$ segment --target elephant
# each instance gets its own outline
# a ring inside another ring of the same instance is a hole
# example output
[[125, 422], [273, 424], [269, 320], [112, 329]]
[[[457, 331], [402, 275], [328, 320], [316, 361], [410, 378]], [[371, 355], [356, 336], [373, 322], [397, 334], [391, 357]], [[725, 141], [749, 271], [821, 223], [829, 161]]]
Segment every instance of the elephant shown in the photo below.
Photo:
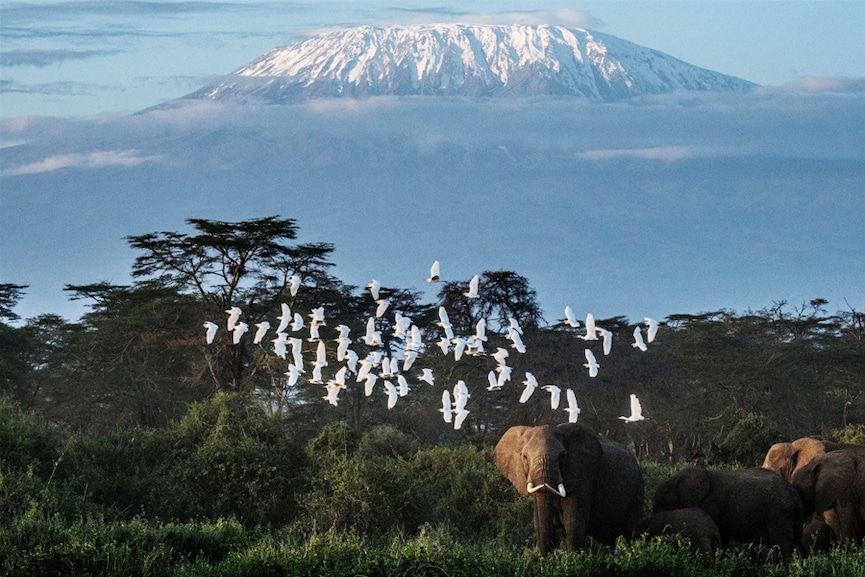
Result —
[[532, 495], [534, 502], [534, 523], [538, 547], [545, 556], [558, 546], [557, 523], [564, 527], [567, 548], [572, 551], [584, 548], [587, 535], [604, 544], [613, 544], [618, 536], [633, 538], [643, 516], [643, 482], [641, 472], [634, 456], [618, 443], [601, 437], [583, 425], [567, 423], [559, 425], [513, 426], [505, 432], [495, 447], [494, 458], [499, 471], [508, 478], [521, 495]]
[[657, 488], [653, 498], [653, 514], [663, 511], [693, 507], [700, 508], [710, 516], [719, 529], [722, 547], [727, 547], [730, 541], [746, 543], [762, 543], [771, 547], [777, 547], [782, 557], [786, 559], [791, 557], [795, 549], [801, 551], [803, 508], [799, 493], [778, 474], [761, 468], [734, 470], [710, 470], [690, 465], [660, 484]]
[[806, 514], [821, 514], [833, 509], [834, 513], [829, 524], [835, 535], [841, 542], [852, 541], [859, 542], [865, 535], [865, 448], [857, 448], [830, 452], [814, 457], [810, 462], [793, 473], [791, 483], [800, 496]]
[[[777, 443], [771, 446], [761, 467], [777, 472], [789, 482], [794, 472], [808, 464], [814, 457], [830, 452], [858, 447], [856, 445], [844, 444], [815, 437], [803, 437], [790, 442]], [[830, 508], [826, 511], [813, 513], [812, 517], [808, 519], [803, 529], [803, 543], [809, 551], [824, 551], [830, 548], [835, 535], [831, 527], [838, 525], [834, 509]]]
[[776, 472], [789, 481], [794, 471], [804, 466], [813, 458], [818, 455], [837, 450], [856, 447], [852, 445], [848, 445], [812, 437], [804, 437], [791, 442], [776, 443], [770, 447], [763, 462], [762, 467]]
[[699, 508], [684, 508], [656, 512], [642, 523], [640, 533], [644, 533], [651, 537], [667, 534], [679, 534], [688, 539], [693, 552], [714, 555], [721, 545], [721, 538], [719, 530], [716, 524], [708, 514]]

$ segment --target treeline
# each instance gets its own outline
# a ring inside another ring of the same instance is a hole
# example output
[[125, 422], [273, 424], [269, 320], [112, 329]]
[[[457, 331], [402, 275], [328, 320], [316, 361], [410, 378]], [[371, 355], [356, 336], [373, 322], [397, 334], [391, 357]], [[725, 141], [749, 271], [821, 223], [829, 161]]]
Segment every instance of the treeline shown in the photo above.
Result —
[[[136, 253], [132, 285], [97, 284], [66, 286], [71, 298], [88, 300], [90, 311], [75, 323], [47, 314], [13, 325], [15, 304], [26, 295], [26, 285], [0, 285], [0, 385], [3, 393], [52, 424], [85, 435], [133, 428], [164, 429], [184, 418], [190, 405], [225, 391], [256, 399], [267, 412], [289, 423], [304, 442], [314, 439], [329, 423], [344, 423], [360, 431], [387, 424], [428, 446], [458, 440], [491, 445], [508, 426], [563, 422], [568, 413], [550, 408], [549, 394], [539, 388], [526, 403], [519, 403], [525, 372], [531, 372], [541, 385], [549, 383], [574, 390], [581, 409], [580, 422], [631, 447], [638, 457], [667, 462], [755, 461], [772, 441], [827, 434], [865, 421], [865, 316], [850, 304], [832, 314], [823, 298], [796, 305], [781, 301], [756, 311], [672, 315], [663, 321], [657, 338], [644, 353], [630, 345], [636, 322], [623, 317], [596, 320], [598, 325], [612, 332], [614, 345], [609, 356], [602, 355], [599, 344], [578, 338], [585, 330], [543, 316], [529, 281], [513, 271], [488, 271], [480, 275], [480, 298], [466, 299], [468, 279], [441, 282], [437, 302], [427, 303], [412, 288], [382, 287], [380, 299], [390, 302], [386, 314], [375, 319], [376, 303], [365, 288], [344, 284], [332, 274], [332, 244], [294, 244], [298, 229], [295, 221], [274, 216], [236, 223], [189, 219], [192, 233], [160, 232], [127, 238]], [[303, 332], [306, 370], [294, 387], [285, 387], [288, 361], [274, 354], [271, 331], [261, 344], [251, 344], [256, 323], [267, 320], [275, 326], [283, 303], [308, 321], [312, 308], [324, 307], [327, 324], [320, 329], [330, 363], [321, 370], [326, 381], [344, 364], [334, 359], [338, 324], [351, 329], [352, 348], [361, 359], [377, 350], [381, 356], [403, 359], [405, 341], [393, 334], [395, 315], [407, 317], [420, 328], [426, 347], [405, 373], [411, 392], [389, 411], [381, 379], [370, 397], [351, 377], [336, 407], [325, 402], [323, 385], [309, 383], [316, 346]], [[487, 374], [497, 366], [490, 356], [464, 355], [460, 361], [439, 351], [438, 307], [447, 309], [456, 335], [472, 335], [480, 318], [487, 320], [487, 353], [506, 347], [513, 377], [499, 391], [487, 391]], [[441, 391], [464, 379], [472, 395], [466, 422], [458, 432], [441, 419]], [[236, 346], [224, 328], [227, 308], [237, 305], [251, 330]], [[646, 421], [626, 425], [617, 417], [627, 413], [629, 393], [640, 396]], [[512, 318], [522, 327], [526, 353], [516, 352], [504, 336]], [[598, 377], [589, 378], [582, 349], [593, 347], [601, 365]], [[205, 344], [203, 321], [212, 319], [222, 327], [212, 345]], [[370, 346], [361, 341], [371, 317], [382, 343]], [[417, 379], [421, 367], [431, 368], [437, 381], [433, 387]], [[290, 288], [293, 276], [301, 282], [294, 296]]]

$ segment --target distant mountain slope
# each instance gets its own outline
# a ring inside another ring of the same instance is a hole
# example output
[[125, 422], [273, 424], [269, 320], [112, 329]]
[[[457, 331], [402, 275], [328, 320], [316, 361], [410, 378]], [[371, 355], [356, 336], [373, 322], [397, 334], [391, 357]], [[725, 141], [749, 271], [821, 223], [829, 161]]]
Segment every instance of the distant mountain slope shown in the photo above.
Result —
[[435, 24], [397, 27], [364, 26], [325, 34], [276, 49], [235, 71], [231, 79], [202, 89], [186, 97], [222, 100], [254, 98], [277, 104], [332, 97], [363, 97], [379, 95], [442, 95], [482, 97], [507, 97], [545, 94], [575, 96], [594, 101], [615, 101], [642, 95], [688, 90], [742, 92], [754, 87], [754, 83], [687, 64], [668, 55], [605, 34], [556, 26]]

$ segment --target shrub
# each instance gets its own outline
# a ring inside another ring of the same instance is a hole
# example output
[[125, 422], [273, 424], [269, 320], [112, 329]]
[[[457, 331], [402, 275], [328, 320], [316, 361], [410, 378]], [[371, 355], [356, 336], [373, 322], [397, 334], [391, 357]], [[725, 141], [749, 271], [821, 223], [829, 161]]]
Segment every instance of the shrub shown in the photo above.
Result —
[[721, 444], [721, 449], [726, 461], [732, 463], [738, 463], [746, 467], [759, 466], [762, 462], [768, 449], [775, 443], [780, 442], [782, 437], [780, 430], [776, 423], [764, 416], [751, 413], [739, 420]]
[[842, 429], [833, 431], [833, 437], [837, 438], [839, 442], [865, 446], [865, 425], [861, 424], [848, 424]]
[[23, 472], [29, 470], [37, 477], [47, 480], [53, 471], [54, 464], [62, 455], [64, 438], [44, 421], [29, 413], [21, 411], [18, 405], [10, 398], [0, 395], [0, 470]]
[[239, 395], [218, 394], [211, 401], [194, 405], [183, 419], [166, 433], [171, 447], [170, 464], [166, 473], [174, 488], [173, 492], [161, 496], [165, 504], [162, 511], [165, 517], [174, 519], [234, 517], [249, 525], [261, 523], [284, 523], [290, 521], [296, 511], [295, 494], [308, 463], [300, 446], [292, 440], [284, 421], [270, 416]]
[[377, 425], [361, 436], [357, 449], [357, 454], [362, 457], [409, 457], [418, 450], [419, 444], [417, 440], [391, 425]]
[[355, 453], [361, 436], [345, 422], [330, 422], [325, 425], [317, 436], [307, 444], [307, 453], [311, 456], [324, 456], [330, 459], [337, 458], [347, 458]]

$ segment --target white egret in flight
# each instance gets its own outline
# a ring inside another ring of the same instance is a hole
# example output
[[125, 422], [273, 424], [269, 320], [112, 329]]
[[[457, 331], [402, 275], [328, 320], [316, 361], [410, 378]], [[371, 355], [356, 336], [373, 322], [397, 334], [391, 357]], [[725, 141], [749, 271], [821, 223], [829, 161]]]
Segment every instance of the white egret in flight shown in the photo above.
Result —
[[205, 321], [203, 326], [206, 330], [206, 344], [212, 344], [218, 329], [218, 325], [210, 321]]
[[431, 283], [439, 282], [440, 278], [440, 264], [438, 260], [435, 260], [430, 269], [430, 277], [425, 280]]
[[635, 342], [632, 345], [633, 347], [638, 348], [642, 351], [646, 352], [647, 348], [642, 335], [641, 328], [638, 324], [633, 333], [634, 338]]
[[566, 392], [567, 394], [568, 406], [565, 410], [570, 414], [568, 418], [570, 423], [576, 423], [581, 410], [578, 406], [575, 394], [572, 389], [568, 388]]
[[558, 408], [560, 401], [560, 395], [561, 391], [559, 387], [552, 384], [548, 384], [541, 388], [547, 390], [550, 394], [550, 398], [551, 408], [554, 410]]
[[647, 331], [647, 335], [646, 339], [648, 343], [652, 343], [654, 340], [658, 331], [659, 325], [657, 321], [649, 317], [645, 317], [644, 320], [645, 323], [648, 328]]
[[623, 420], [627, 423], [631, 423], [640, 421], [644, 420], [642, 413], [641, 405], [639, 400], [635, 394], [630, 394], [630, 416], [620, 416], [619, 419]]
[[465, 297], [470, 298], [478, 298], [479, 296], [478, 289], [479, 291], [479, 275], [474, 275], [469, 283], [469, 288], [468, 292], [463, 293]]
[[599, 366], [593, 353], [590, 349], [585, 349], [585, 357], [588, 362], [583, 365], [589, 369], [589, 377], [596, 377], [598, 373]]
[[259, 344], [262, 340], [266, 334], [270, 327], [270, 324], [267, 320], [256, 324], [257, 329], [253, 339], [253, 344]]

